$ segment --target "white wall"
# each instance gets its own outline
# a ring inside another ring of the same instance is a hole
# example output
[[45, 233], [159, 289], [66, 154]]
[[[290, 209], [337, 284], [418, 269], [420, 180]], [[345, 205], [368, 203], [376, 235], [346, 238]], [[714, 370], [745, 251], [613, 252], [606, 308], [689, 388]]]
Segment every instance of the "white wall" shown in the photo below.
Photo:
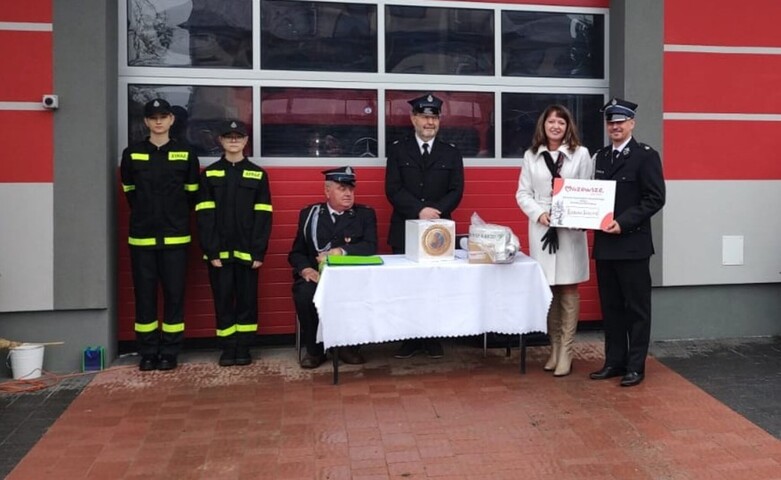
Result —
[[53, 306], [53, 186], [49, 183], [36, 184], [26, 183], [2, 183], [0, 187], [0, 312], [51, 310]]
[[[663, 248], [663, 286], [712, 285], [781, 282], [781, 213], [777, 210], [781, 205], [781, 181], [671, 181], [667, 180], [667, 202], [664, 209]], [[742, 265], [723, 265], [723, 236], [743, 236]]]

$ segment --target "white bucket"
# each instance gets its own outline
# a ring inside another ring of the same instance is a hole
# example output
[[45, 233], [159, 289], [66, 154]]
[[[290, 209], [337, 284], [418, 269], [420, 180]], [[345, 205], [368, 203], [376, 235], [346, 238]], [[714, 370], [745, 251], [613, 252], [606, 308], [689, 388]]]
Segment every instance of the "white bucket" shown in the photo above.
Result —
[[23, 344], [9, 350], [9, 357], [14, 379], [35, 379], [41, 376], [44, 354], [44, 345], [38, 344]]

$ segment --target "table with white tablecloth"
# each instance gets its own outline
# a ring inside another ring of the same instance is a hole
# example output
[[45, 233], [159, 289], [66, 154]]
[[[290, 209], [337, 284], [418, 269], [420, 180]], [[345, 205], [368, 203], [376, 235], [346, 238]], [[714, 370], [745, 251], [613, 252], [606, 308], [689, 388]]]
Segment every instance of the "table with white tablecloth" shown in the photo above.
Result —
[[547, 331], [546, 318], [552, 295], [539, 263], [520, 253], [512, 264], [471, 264], [465, 259], [434, 262], [414, 262], [401, 255], [382, 255], [384, 265], [324, 266], [313, 301], [320, 319], [316, 338], [327, 348], [419, 338], [467, 336], [492, 332], [506, 334], [521, 334]]

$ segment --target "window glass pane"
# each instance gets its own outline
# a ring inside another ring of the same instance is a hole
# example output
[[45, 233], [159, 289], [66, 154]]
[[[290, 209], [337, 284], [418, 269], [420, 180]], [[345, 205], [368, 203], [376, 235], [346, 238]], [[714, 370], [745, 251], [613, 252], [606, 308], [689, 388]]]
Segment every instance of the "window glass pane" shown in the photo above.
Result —
[[377, 94], [376, 90], [296, 88], [261, 88], [261, 155], [272, 157], [377, 157]]
[[[143, 107], [145, 103], [157, 97], [164, 98], [172, 105], [176, 119], [170, 133], [171, 136], [187, 142], [195, 149], [199, 156], [220, 156], [222, 151], [217, 140], [219, 125], [227, 119], [237, 119], [246, 123], [252, 132], [252, 89], [248, 87], [194, 86], [128, 85], [128, 110], [129, 114], [128, 137], [129, 143], [143, 140], [149, 134], [143, 122]], [[245, 150], [246, 156], [252, 153], [252, 135]]]
[[584, 78], [600, 79], [604, 77], [604, 15], [511, 11], [502, 11], [502, 74], [506, 76], [518, 76]]
[[136, 66], [252, 68], [252, 0], [233, 0], [229, 1], [211, 0], [128, 0], [127, 6], [128, 10], [128, 66]]
[[261, 65], [263, 69], [285, 70], [365, 72], [377, 72], [377, 7], [372, 5], [345, 3], [309, 2], [283, 0], [262, 0], [261, 5]]
[[592, 154], [603, 146], [604, 140], [602, 116], [599, 110], [604, 105], [604, 96], [595, 94], [590, 95], [516, 93], [503, 93], [502, 98], [502, 127], [503, 131], [502, 142], [502, 157], [507, 158], [521, 158], [524, 152], [531, 144], [537, 120], [548, 105], [555, 104], [561, 104], [572, 112], [583, 144], [587, 147]]
[[[443, 102], [438, 139], [456, 146], [464, 157], [491, 157], [495, 156], [494, 139], [494, 94], [478, 92], [434, 92]], [[414, 129], [410, 120], [411, 108], [407, 101], [428, 93], [421, 91], [386, 91], [386, 139], [388, 145], [407, 136], [414, 136]]]
[[406, 6], [386, 6], [386, 71], [392, 73], [466, 75], [494, 75], [494, 30], [493, 23], [494, 15], [493, 10], [456, 8], [441, 8]]

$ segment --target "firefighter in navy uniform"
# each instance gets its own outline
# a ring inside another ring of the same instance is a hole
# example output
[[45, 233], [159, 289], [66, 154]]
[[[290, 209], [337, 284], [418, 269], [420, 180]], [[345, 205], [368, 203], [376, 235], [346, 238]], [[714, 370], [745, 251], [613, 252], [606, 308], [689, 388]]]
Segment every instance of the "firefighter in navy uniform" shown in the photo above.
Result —
[[196, 214], [200, 244], [207, 262], [216, 315], [216, 332], [222, 349], [219, 366], [247, 365], [252, 362], [250, 350], [258, 328], [258, 269], [263, 263], [268, 246], [272, 223], [272, 206], [268, 174], [243, 154], [248, 138], [247, 128], [241, 121], [229, 120], [220, 128], [219, 141], [224, 152], [223, 156], [204, 170], [201, 177]]
[[[184, 301], [187, 255], [187, 248], [190, 242], [190, 214], [198, 188], [199, 162], [197, 155], [189, 146], [168, 136], [174, 121], [170, 103], [158, 97], [144, 105], [144, 121], [151, 134], [143, 141], [130, 146], [123, 151], [120, 168], [122, 185], [130, 208], [129, 242], [134, 289], [136, 313], [135, 329], [140, 359], [139, 367], [142, 371], [175, 369], [184, 335]], [[162, 284], [164, 310], [161, 326], [157, 314], [157, 294], [158, 284]]]
[[[350, 166], [324, 171], [326, 202], [309, 205], [300, 211], [296, 236], [287, 259], [293, 268], [293, 297], [300, 326], [301, 336], [306, 352], [300, 363], [302, 368], [317, 368], [327, 359], [322, 344], [315, 341], [319, 320], [313, 300], [319, 277], [319, 265], [330, 255], [375, 255], [377, 250], [376, 214], [373, 208], [353, 203], [356, 175]], [[339, 348], [339, 359], [348, 364], [362, 364], [365, 360], [357, 347]]]
[[[462, 155], [457, 148], [436, 138], [440, 125], [440, 114], [443, 101], [429, 93], [408, 102], [412, 107], [410, 117], [415, 133], [391, 145], [388, 154], [385, 179], [386, 195], [393, 208], [388, 240], [394, 254], [405, 254], [405, 221], [412, 219], [450, 219], [451, 215], [462, 199], [464, 188], [464, 172]], [[440, 342], [436, 339], [426, 339], [425, 341], [413, 340], [405, 341], [394, 356], [398, 358], [408, 358], [423, 350], [432, 358], [441, 358], [444, 353]]]
[[621, 376], [620, 385], [626, 387], [638, 385], [644, 378], [645, 362], [649, 346], [651, 325], [651, 289], [650, 258], [654, 251], [651, 228], [651, 217], [662, 208], [665, 202], [665, 186], [659, 154], [649, 146], [638, 142], [632, 137], [635, 121], [636, 104], [614, 97], [603, 109], [606, 125], [611, 144], [599, 150], [595, 155], [595, 179], [616, 181], [614, 220], [601, 231], [596, 231], [594, 235], [593, 257], [596, 261], [596, 270], [605, 331], [605, 363], [602, 369], [590, 374], [590, 379], [599, 380]]

